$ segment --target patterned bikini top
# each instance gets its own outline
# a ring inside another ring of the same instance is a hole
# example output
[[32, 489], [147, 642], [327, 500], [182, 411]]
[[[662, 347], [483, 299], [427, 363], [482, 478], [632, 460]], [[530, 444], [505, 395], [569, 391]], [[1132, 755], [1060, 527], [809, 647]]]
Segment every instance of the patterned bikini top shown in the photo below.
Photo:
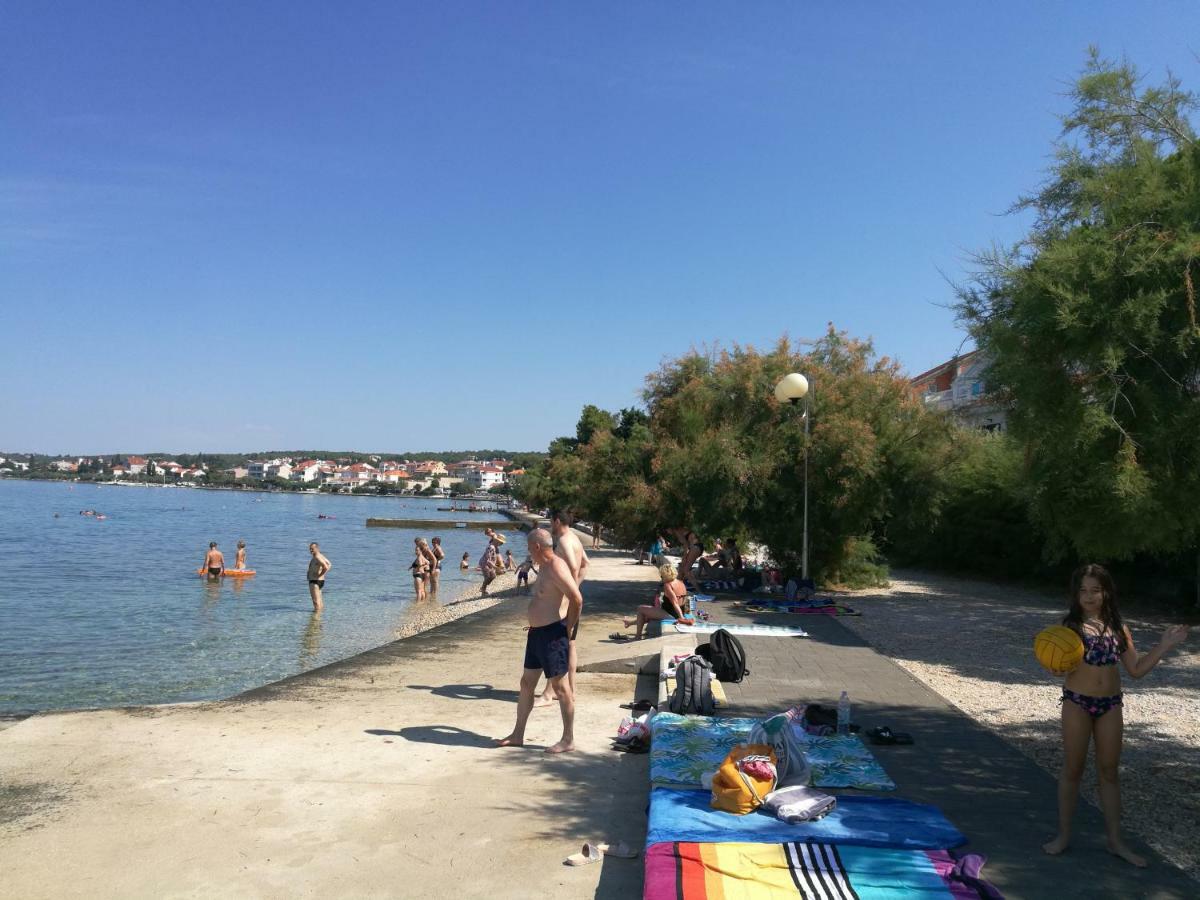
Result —
[[1120, 657], [1120, 651], [1117, 637], [1110, 632], [1106, 631], [1098, 635], [1083, 634], [1083, 640], [1085, 651], [1083, 661], [1089, 665], [1098, 666], [1116, 665]]

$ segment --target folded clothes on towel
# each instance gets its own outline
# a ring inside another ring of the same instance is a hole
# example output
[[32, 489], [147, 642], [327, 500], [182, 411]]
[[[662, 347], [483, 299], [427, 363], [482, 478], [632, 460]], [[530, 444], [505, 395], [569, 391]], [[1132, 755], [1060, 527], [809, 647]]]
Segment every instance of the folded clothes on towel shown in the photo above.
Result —
[[795, 785], [774, 790], [764, 798], [764, 808], [779, 820], [792, 824], [817, 820], [831, 812], [836, 806], [836, 797], [806, 786]]

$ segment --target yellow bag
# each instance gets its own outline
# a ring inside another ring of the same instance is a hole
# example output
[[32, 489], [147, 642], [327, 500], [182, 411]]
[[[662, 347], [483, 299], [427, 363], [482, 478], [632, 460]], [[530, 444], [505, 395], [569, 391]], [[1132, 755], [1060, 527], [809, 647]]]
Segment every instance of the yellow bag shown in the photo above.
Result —
[[[713, 778], [711, 807], [739, 815], [750, 813], [762, 805], [764, 797], [776, 787], [776, 757], [772, 747], [764, 744], [738, 745], [730, 751]], [[769, 768], [770, 777], [762, 777], [759, 773], [745, 770], [748, 762], [751, 768]], [[759, 762], [767, 763], [767, 766], [757, 766]]]

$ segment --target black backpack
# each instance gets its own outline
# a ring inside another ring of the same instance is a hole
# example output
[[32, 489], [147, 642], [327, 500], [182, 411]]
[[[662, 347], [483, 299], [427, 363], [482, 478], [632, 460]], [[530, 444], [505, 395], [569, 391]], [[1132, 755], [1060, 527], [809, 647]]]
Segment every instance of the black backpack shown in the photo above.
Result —
[[699, 656], [692, 656], [683, 660], [678, 664], [675, 675], [676, 687], [668, 702], [668, 707], [671, 712], [681, 714], [713, 715], [716, 708], [711, 685], [713, 674], [711, 665]]
[[697, 647], [697, 653], [707, 659], [712, 663], [714, 677], [725, 683], [740, 683], [746, 675], [750, 674], [745, 664], [746, 658], [744, 648], [735, 636], [722, 628], [713, 633], [709, 644]]

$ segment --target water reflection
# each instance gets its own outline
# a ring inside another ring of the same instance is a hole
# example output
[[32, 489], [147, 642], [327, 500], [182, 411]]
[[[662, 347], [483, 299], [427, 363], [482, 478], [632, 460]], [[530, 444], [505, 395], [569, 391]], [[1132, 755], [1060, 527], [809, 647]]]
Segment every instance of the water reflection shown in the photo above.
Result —
[[216, 605], [219, 599], [221, 586], [221, 580], [218, 578], [210, 578], [205, 575], [204, 580], [204, 610], [209, 611]]
[[313, 611], [302, 635], [299, 659], [300, 670], [307, 670], [315, 664], [320, 648], [322, 629], [322, 615], [320, 611]]

